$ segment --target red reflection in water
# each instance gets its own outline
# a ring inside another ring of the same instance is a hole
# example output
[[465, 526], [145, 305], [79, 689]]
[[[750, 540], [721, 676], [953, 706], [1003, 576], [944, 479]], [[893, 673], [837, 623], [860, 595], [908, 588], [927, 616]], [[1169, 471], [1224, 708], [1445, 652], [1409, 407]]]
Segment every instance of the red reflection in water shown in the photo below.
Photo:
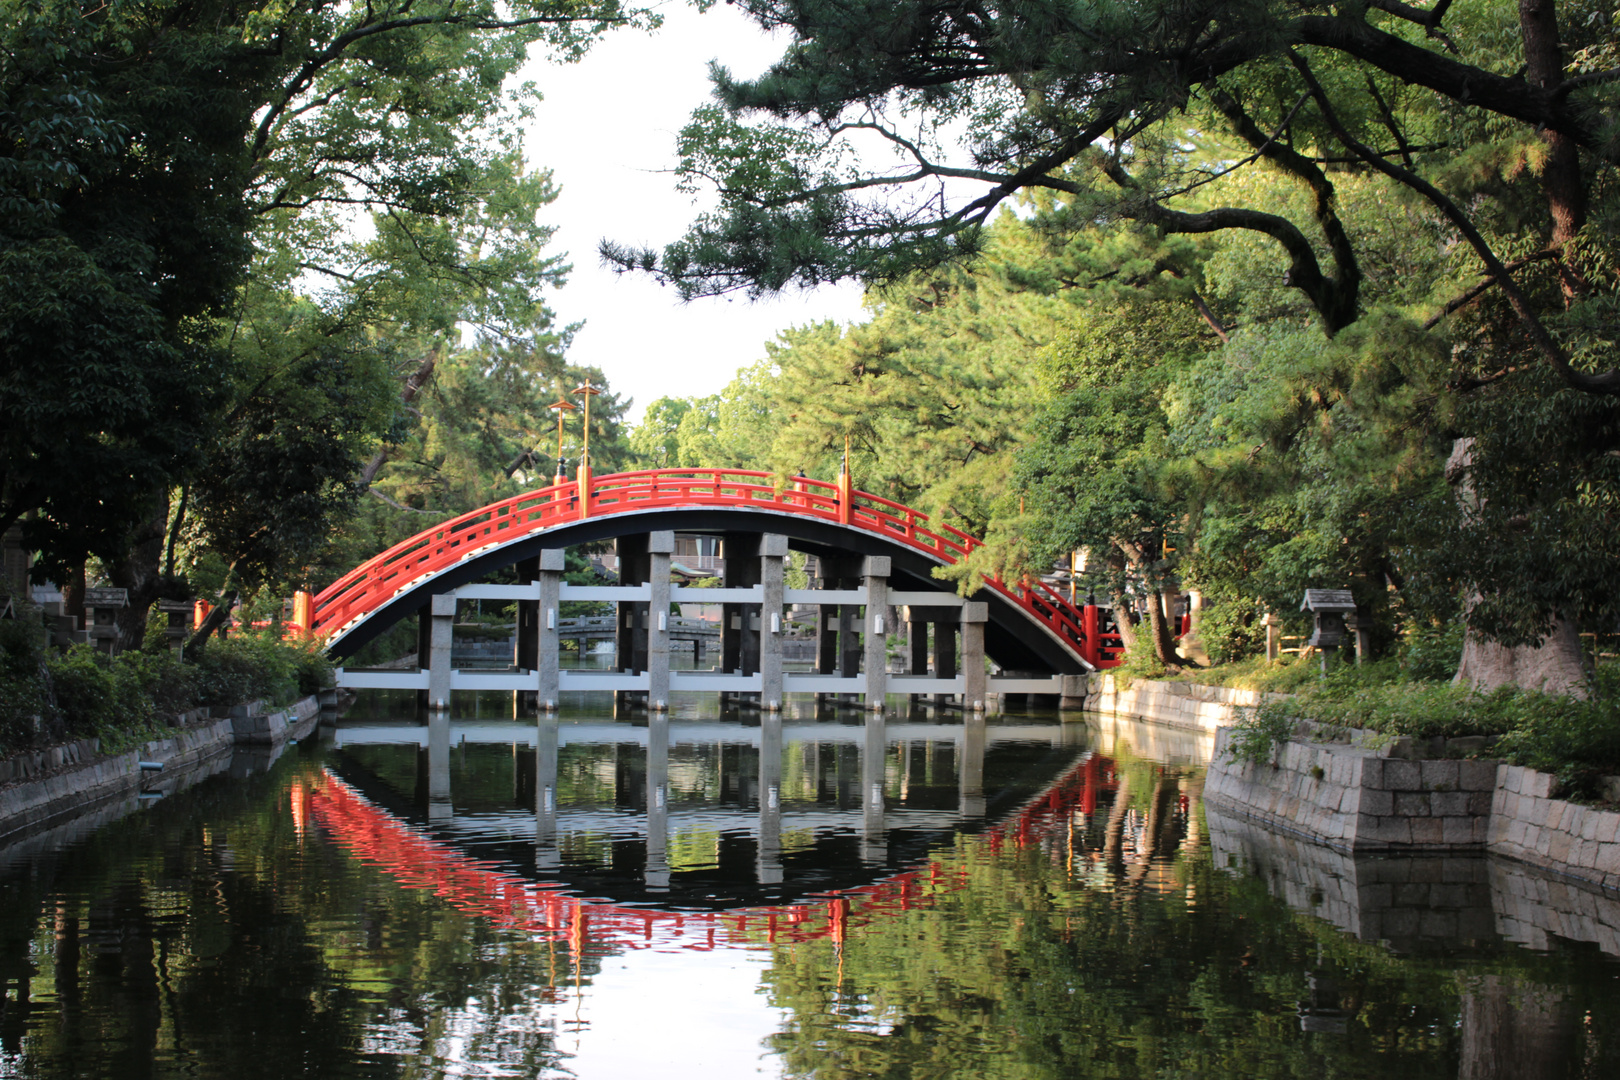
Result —
[[[405, 888], [426, 890], [462, 911], [539, 938], [567, 943], [574, 955], [646, 948], [708, 951], [720, 946], [750, 946], [830, 938], [837, 945], [871, 921], [927, 905], [964, 885], [966, 871], [935, 861], [866, 886], [836, 892], [812, 901], [723, 912], [673, 912], [625, 906], [569, 896], [557, 885], [533, 881], [499, 868], [499, 863], [472, 858], [447, 843], [433, 839], [380, 808], [327, 769], [316, 780], [296, 780], [290, 795], [294, 818], [301, 826], [311, 818], [362, 862], [379, 867]], [[1099, 793], [1117, 787], [1112, 761], [1093, 755], [1069, 770], [1017, 814], [987, 830], [985, 841], [993, 854], [1010, 838], [1016, 849], [1042, 840], [1078, 809], [1090, 814]]]

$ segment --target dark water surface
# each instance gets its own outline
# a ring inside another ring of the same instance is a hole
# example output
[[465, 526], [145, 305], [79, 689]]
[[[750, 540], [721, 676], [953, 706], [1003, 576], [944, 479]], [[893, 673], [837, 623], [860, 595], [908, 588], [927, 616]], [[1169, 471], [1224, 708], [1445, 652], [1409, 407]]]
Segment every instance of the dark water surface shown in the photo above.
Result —
[[167, 795], [79, 840], [0, 853], [0, 1077], [704, 1077], [1620, 1077], [1620, 902], [1487, 859], [1351, 859], [1206, 812], [1200, 799], [1210, 740], [1151, 725], [1030, 713], [975, 722], [930, 710], [873, 722], [858, 712], [792, 713], [778, 725], [708, 703], [653, 724], [587, 700], [550, 723], [512, 716], [510, 697], [486, 696], [449, 721], [431, 723], [379, 694], [251, 776], [221, 775]]

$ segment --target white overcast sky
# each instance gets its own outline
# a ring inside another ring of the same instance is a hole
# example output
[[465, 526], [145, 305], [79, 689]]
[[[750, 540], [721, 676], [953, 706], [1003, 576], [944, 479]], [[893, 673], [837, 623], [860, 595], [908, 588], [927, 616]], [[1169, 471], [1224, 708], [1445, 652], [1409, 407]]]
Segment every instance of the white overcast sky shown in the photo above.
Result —
[[527, 132], [525, 151], [531, 166], [549, 168], [562, 192], [544, 218], [558, 227], [552, 250], [566, 252], [573, 266], [568, 285], [549, 298], [563, 322], [585, 322], [569, 353], [570, 362], [600, 366], [616, 391], [634, 397], [634, 419], [656, 398], [715, 393], [741, 369], [764, 356], [764, 343], [786, 327], [830, 318], [845, 323], [864, 319], [859, 286], [826, 287], [753, 303], [743, 297], [703, 299], [684, 304], [648, 277], [616, 274], [600, 265], [596, 246], [603, 237], [630, 244], [660, 246], [678, 238], [703, 205], [674, 189], [675, 137], [693, 109], [708, 100], [707, 62], [717, 58], [739, 76], [758, 74], [782, 53], [783, 41], [769, 38], [733, 8], [722, 3], [702, 14], [683, 3], [666, 3], [664, 27], [654, 33], [613, 31], [576, 66], [532, 61], [523, 72], [545, 95]]

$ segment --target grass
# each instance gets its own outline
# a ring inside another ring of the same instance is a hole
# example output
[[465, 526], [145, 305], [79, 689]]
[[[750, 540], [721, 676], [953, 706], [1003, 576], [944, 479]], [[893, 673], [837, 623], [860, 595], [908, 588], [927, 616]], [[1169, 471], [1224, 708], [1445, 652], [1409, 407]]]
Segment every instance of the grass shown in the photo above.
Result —
[[1600, 664], [1593, 675], [1587, 700], [1510, 688], [1483, 693], [1442, 680], [1410, 678], [1410, 668], [1396, 659], [1356, 667], [1348, 665], [1289, 687], [1288, 669], [1307, 667], [1298, 663], [1260, 670], [1251, 662], [1236, 666], [1215, 684], [1279, 692], [1290, 691], [1290, 696], [1262, 703], [1240, 719], [1231, 738], [1234, 757], [1257, 762], [1270, 761], [1281, 742], [1291, 737], [1302, 720], [1328, 728], [1363, 728], [1392, 737], [1410, 736], [1414, 738], [1485, 736], [1496, 739], [1487, 755], [1556, 775], [1560, 794], [1579, 799], [1597, 799], [1605, 775], [1620, 774], [1620, 664]]

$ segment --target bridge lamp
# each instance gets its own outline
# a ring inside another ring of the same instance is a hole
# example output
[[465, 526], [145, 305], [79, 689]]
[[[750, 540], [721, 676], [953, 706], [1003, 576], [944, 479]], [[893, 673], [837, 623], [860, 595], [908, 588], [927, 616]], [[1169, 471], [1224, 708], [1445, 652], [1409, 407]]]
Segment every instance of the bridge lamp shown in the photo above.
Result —
[[547, 407], [557, 414], [557, 443], [555, 483], [561, 485], [564, 481], [562, 449], [563, 443], [564, 419], [568, 412], [578, 411], [579, 407], [564, 398]]
[[592, 386], [590, 379], [586, 378], [583, 384], [573, 391], [574, 395], [584, 396], [584, 435], [582, 459], [582, 464], [590, 465], [589, 447], [590, 401], [592, 397], [599, 395], [602, 391]]

